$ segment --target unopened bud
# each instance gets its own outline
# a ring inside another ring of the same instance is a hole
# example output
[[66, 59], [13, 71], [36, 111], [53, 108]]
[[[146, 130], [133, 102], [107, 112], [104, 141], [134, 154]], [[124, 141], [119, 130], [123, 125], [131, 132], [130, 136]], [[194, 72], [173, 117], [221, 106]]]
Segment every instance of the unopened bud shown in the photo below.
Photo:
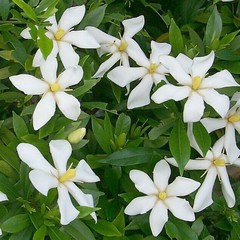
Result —
[[126, 143], [126, 133], [122, 133], [116, 138], [115, 142], [118, 147], [118, 148], [122, 148]]
[[73, 144], [77, 144], [78, 143], [82, 140], [86, 133], [86, 128], [80, 128], [72, 132], [68, 135], [68, 141]]

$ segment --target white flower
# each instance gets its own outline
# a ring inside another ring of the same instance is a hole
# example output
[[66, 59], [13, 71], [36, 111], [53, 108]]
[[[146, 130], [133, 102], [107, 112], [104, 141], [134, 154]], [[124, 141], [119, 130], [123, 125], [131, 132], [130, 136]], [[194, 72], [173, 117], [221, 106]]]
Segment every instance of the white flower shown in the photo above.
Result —
[[128, 52], [128, 50], [129, 40], [144, 27], [144, 16], [142, 16], [142, 15], [138, 17], [125, 20], [122, 23], [124, 27], [124, 32], [123, 36], [119, 39], [110, 35], [109, 35], [94, 27], [88, 27], [86, 28], [95, 38], [101, 46], [101, 48], [97, 50], [100, 57], [104, 54], [109, 53], [107, 54], [112, 56], [107, 60], [101, 64], [99, 68], [93, 77], [95, 78], [102, 77], [114, 64], [120, 60], [120, 64], [124, 66], [129, 66], [129, 61], [128, 57], [131, 56]]
[[[220, 181], [223, 195], [227, 203], [228, 207], [232, 208], [235, 204], [235, 196], [230, 183], [226, 167], [230, 163], [226, 155], [222, 153], [223, 148], [224, 138], [222, 137], [215, 143], [211, 150], [208, 151], [206, 155], [203, 159], [189, 160], [184, 169], [187, 170], [206, 170], [206, 176], [204, 180], [195, 197], [193, 208], [194, 211], [197, 212], [201, 211], [209, 206], [213, 203], [212, 196], [213, 187], [217, 176]], [[173, 165], [177, 166], [175, 159], [171, 158], [166, 158], [167, 161]]]
[[210, 118], [205, 118], [201, 120], [201, 122], [207, 130], [209, 133], [216, 130], [223, 128], [225, 128], [224, 143], [224, 145], [223, 145], [226, 150], [227, 155], [230, 162], [232, 163], [239, 157], [240, 153], [240, 151], [236, 144], [235, 129], [240, 135], [240, 100], [238, 100], [236, 104], [229, 110], [225, 117], [225, 118], [220, 119]]
[[[85, 5], [73, 7], [66, 9], [60, 19], [58, 25], [56, 21], [55, 15], [47, 19], [52, 25], [47, 27], [48, 33], [47, 31], [46, 36], [53, 40], [53, 49], [49, 56], [56, 57], [58, 53], [63, 64], [65, 68], [72, 67], [78, 65], [79, 59], [79, 55], [75, 51], [72, 46], [73, 45], [80, 48], [96, 48], [100, 47], [96, 40], [94, 38], [88, 31], [84, 30], [80, 30], [76, 31], [72, 30], [72, 28], [80, 23], [84, 16], [85, 12]], [[36, 52], [33, 62], [33, 67], [38, 67], [43, 59], [43, 56], [40, 49]], [[29, 28], [24, 29], [21, 34], [22, 38], [31, 39], [31, 36], [29, 32]]]
[[128, 43], [128, 52], [131, 57], [140, 67], [136, 67], [120, 66], [115, 68], [108, 73], [107, 77], [111, 80], [116, 84], [122, 87], [125, 87], [133, 81], [139, 79], [140, 81], [138, 85], [132, 90], [129, 96], [127, 104], [128, 109], [139, 107], [146, 105], [150, 103], [150, 92], [152, 88], [153, 84], [158, 84], [161, 80], [165, 80], [165, 75], [168, 71], [159, 61], [159, 56], [168, 55], [171, 50], [171, 45], [164, 43], [151, 42], [151, 50], [150, 59], [147, 58], [141, 49], [135, 41], [129, 38]]
[[8, 199], [7, 195], [2, 192], [0, 192], [0, 202], [8, 200]]
[[[74, 170], [70, 167], [66, 169], [67, 162], [71, 154], [72, 150], [70, 143], [65, 140], [52, 140], [49, 144], [50, 150], [55, 167], [55, 168], [46, 160], [35, 146], [27, 143], [22, 143], [17, 146], [17, 151], [21, 160], [27, 164], [32, 169], [29, 174], [29, 178], [36, 189], [41, 193], [46, 196], [50, 188], [57, 188], [58, 194], [58, 203], [61, 216], [61, 224], [65, 225], [71, 222], [78, 216], [79, 212], [72, 203], [69, 193], [70, 193], [79, 205], [83, 206], [94, 207], [92, 195], [83, 193], [73, 182], [96, 182], [100, 180], [93, 172], [88, 164], [82, 159]], [[90, 215], [97, 221], [95, 211]]]
[[149, 218], [151, 230], [154, 236], [157, 236], [162, 230], [165, 224], [168, 220], [168, 208], [174, 216], [180, 219], [187, 221], [195, 221], [194, 211], [187, 200], [177, 197], [180, 196], [185, 196], [191, 193], [197, 189], [201, 184], [191, 179], [186, 178], [182, 177], [178, 177], [170, 184], [168, 184], [169, 179], [171, 172], [169, 165], [165, 160], [160, 160], [156, 165], [153, 172], [154, 183], [151, 179], [147, 174], [141, 171], [137, 170], [130, 170], [130, 178], [134, 183], [136, 188], [141, 192], [148, 196], [144, 196], [138, 197], [132, 200], [126, 208], [125, 211], [126, 214], [131, 215], [143, 214], [150, 210], [151, 210], [150, 216]]
[[182, 54], [178, 55], [177, 59], [169, 56], [161, 56], [160, 61], [165, 67], [169, 69], [170, 74], [176, 79], [180, 86], [176, 86], [172, 84], [167, 84], [159, 88], [152, 96], [152, 100], [158, 103], [162, 103], [171, 99], [177, 101], [188, 98], [184, 106], [183, 117], [185, 122], [196, 122], [200, 120], [204, 112], [204, 102], [212, 106], [221, 117], [225, 117], [226, 114], [229, 108], [229, 100], [227, 96], [223, 94], [219, 94], [215, 89], [233, 86], [239, 86], [239, 84], [235, 81], [230, 73], [226, 70], [221, 71], [211, 76], [205, 77], [208, 71], [212, 65], [214, 60], [214, 52], [212, 51], [209, 55], [202, 57], [195, 57], [193, 60]]
[[33, 126], [35, 130], [39, 129], [49, 121], [54, 114], [56, 107], [56, 103], [62, 113], [68, 118], [76, 121], [80, 114], [80, 104], [78, 100], [73, 96], [64, 92], [70, 90], [67, 88], [78, 83], [79, 83], [83, 75], [83, 69], [79, 66], [72, 67], [67, 69], [63, 72], [56, 78], [57, 66], [57, 59], [49, 57], [46, 61], [42, 62], [40, 68], [43, 78], [44, 79], [39, 79], [33, 76], [26, 74], [22, 74], [10, 77], [10, 80], [14, 86], [18, 89], [22, 91], [26, 94], [33, 95], [42, 95], [42, 97], [35, 109], [33, 115]]

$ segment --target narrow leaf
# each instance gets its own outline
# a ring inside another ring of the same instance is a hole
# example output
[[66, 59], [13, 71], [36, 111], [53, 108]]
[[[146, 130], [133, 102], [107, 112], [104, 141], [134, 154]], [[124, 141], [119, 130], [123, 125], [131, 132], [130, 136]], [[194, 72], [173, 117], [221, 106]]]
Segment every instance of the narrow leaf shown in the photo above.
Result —
[[26, 124], [23, 118], [22, 118], [14, 112], [13, 113], [13, 127], [17, 137], [20, 138], [23, 136], [28, 134], [28, 129]]
[[32, 7], [26, 3], [22, 0], [13, 0], [14, 3], [20, 7], [29, 18], [35, 21], [37, 21], [37, 16]]

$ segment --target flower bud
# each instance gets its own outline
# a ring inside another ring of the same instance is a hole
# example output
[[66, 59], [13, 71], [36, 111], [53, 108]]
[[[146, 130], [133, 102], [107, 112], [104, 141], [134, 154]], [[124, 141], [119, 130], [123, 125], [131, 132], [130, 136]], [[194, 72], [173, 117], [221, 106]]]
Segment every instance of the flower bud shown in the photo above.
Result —
[[121, 149], [126, 143], [126, 133], [122, 133], [116, 138], [115, 142], [119, 149], [120, 148]]
[[68, 135], [68, 141], [73, 144], [77, 144], [78, 143], [82, 140], [86, 133], [86, 128], [80, 128], [72, 132]]

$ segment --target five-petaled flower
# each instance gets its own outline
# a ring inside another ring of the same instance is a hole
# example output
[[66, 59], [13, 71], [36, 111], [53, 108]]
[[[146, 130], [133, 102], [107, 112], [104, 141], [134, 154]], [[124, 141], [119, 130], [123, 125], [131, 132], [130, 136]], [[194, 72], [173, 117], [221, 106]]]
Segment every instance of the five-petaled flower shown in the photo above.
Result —
[[185, 196], [191, 193], [197, 189], [200, 185], [200, 183], [191, 179], [183, 177], [178, 176], [171, 184], [168, 184], [169, 179], [171, 172], [169, 165], [165, 160], [160, 160], [156, 165], [153, 172], [154, 183], [151, 179], [147, 174], [139, 170], [130, 170], [130, 178], [134, 183], [136, 188], [141, 192], [148, 196], [143, 196], [133, 199], [125, 209], [125, 213], [129, 215], [143, 214], [150, 210], [151, 210], [150, 216], [149, 218], [151, 230], [153, 235], [156, 236], [161, 232], [165, 224], [168, 220], [168, 208], [174, 216], [180, 219], [188, 221], [195, 221], [195, 216], [193, 210], [188, 201], [177, 196]]
[[[50, 54], [51, 57], [56, 57], [58, 53], [63, 64], [65, 68], [72, 67], [78, 65], [79, 59], [79, 55], [75, 51], [72, 46], [73, 45], [80, 48], [96, 48], [101, 47], [94, 38], [88, 31], [84, 30], [79, 30], [75, 31], [71, 29], [76, 25], [80, 23], [84, 16], [85, 12], [85, 6], [84, 5], [80, 6], [77, 6], [66, 9], [60, 19], [58, 25], [56, 21], [55, 15], [47, 19], [52, 25], [47, 27], [48, 32], [46, 32], [46, 36], [53, 40], [53, 48]], [[40, 49], [38, 49], [33, 60], [33, 66], [36, 67], [40, 66], [42, 59], [43, 61], [43, 56]], [[29, 28], [22, 31], [21, 36], [26, 39], [31, 39], [31, 34], [30, 36]]]
[[158, 103], [162, 103], [171, 99], [177, 101], [188, 98], [184, 106], [183, 114], [184, 122], [198, 122], [203, 115], [205, 107], [204, 102], [212, 106], [221, 117], [225, 117], [229, 108], [229, 99], [226, 95], [218, 93], [215, 89], [234, 86], [239, 86], [232, 76], [227, 70], [223, 70], [211, 76], [205, 76], [212, 65], [214, 60], [214, 52], [212, 51], [209, 55], [201, 57], [195, 57], [193, 60], [180, 53], [176, 59], [170, 56], [161, 56], [160, 61], [169, 71], [172, 76], [177, 80], [180, 86], [176, 86], [172, 84], [167, 84], [159, 88], [152, 96], [152, 100]]
[[[79, 212], [74, 206], [71, 200], [69, 193], [70, 193], [80, 206], [94, 207], [93, 198], [91, 194], [84, 194], [73, 182], [86, 182], [90, 183], [99, 181], [99, 179], [92, 170], [85, 160], [80, 160], [76, 168], [66, 168], [67, 162], [71, 154], [72, 150], [70, 143], [65, 140], [52, 140], [49, 144], [50, 150], [55, 167], [55, 168], [46, 160], [35, 146], [27, 143], [20, 143], [17, 147], [17, 151], [21, 160], [27, 164], [32, 169], [29, 174], [29, 178], [36, 189], [46, 197], [49, 190], [53, 188], [57, 188], [58, 194], [58, 200], [57, 200], [61, 216], [61, 224], [65, 225], [71, 222], [78, 216]], [[96, 222], [97, 220], [95, 211], [91, 215]]]
[[42, 95], [42, 97], [38, 104], [37, 104], [33, 114], [33, 126], [35, 130], [39, 129], [49, 121], [54, 114], [56, 107], [56, 103], [62, 113], [68, 118], [76, 121], [80, 114], [80, 104], [78, 100], [73, 96], [64, 91], [69, 91], [68, 87], [79, 83], [83, 75], [83, 69], [79, 66], [72, 67], [67, 69], [63, 72], [57, 77], [56, 76], [58, 64], [56, 59], [51, 57], [47, 57], [49, 58], [41, 64], [40, 68], [42, 75], [43, 79], [39, 79], [33, 76], [26, 74], [15, 75], [10, 77], [10, 81], [12, 82], [15, 87], [22, 91], [26, 94], [33, 95]]

